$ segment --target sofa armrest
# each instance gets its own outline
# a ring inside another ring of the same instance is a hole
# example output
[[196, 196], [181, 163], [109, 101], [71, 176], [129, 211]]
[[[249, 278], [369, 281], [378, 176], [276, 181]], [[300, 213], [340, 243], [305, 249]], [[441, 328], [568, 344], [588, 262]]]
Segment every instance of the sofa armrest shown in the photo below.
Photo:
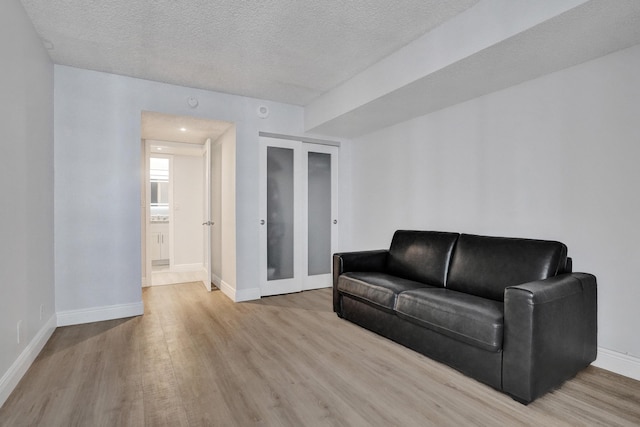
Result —
[[528, 403], [544, 393], [558, 386], [595, 360], [597, 353], [597, 287], [595, 275], [583, 273], [560, 274], [551, 278], [505, 288], [504, 311], [503, 373], [503, 391], [524, 403]]
[[340, 305], [340, 299], [337, 289], [338, 279], [340, 275], [346, 272], [355, 271], [380, 272], [386, 268], [388, 250], [374, 250], [353, 252], [335, 253], [333, 256], [333, 303], [334, 311], [340, 316], [342, 316]]

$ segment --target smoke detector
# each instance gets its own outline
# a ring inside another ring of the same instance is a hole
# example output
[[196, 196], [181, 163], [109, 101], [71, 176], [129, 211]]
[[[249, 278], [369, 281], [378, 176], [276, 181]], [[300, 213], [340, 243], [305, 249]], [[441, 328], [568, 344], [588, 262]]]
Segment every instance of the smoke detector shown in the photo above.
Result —
[[196, 108], [198, 106], [199, 102], [197, 98], [193, 97], [189, 97], [187, 100], [188, 105], [192, 108]]
[[263, 105], [262, 105], [257, 108], [257, 116], [262, 119], [266, 119], [269, 115], [270, 112], [268, 107]]

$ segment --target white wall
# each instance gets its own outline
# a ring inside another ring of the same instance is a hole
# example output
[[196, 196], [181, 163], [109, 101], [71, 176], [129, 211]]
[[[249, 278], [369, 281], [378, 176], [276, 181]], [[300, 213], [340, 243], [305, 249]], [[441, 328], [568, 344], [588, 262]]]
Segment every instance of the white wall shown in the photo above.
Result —
[[[221, 171], [221, 216], [220, 220], [221, 238], [221, 270], [222, 290], [236, 300], [241, 300], [258, 298], [254, 290], [259, 287], [258, 283], [258, 267], [257, 258], [259, 254], [258, 246], [258, 210], [253, 212], [253, 217], [245, 221], [250, 230], [254, 231], [251, 236], [254, 247], [254, 251], [243, 250], [243, 258], [233, 256], [234, 253], [240, 253], [239, 242], [233, 236], [240, 236], [238, 225], [239, 216], [235, 213], [244, 210], [243, 206], [246, 201], [242, 200], [237, 193], [240, 175], [236, 169], [237, 161], [238, 132], [235, 125], [219, 138], [222, 170]], [[252, 271], [252, 282], [246, 283], [242, 286], [238, 285], [240, 272], [236, 269], [244, 270], [246, 268]], [[258, 179], [257, 170], [253, 170], [251, 175], [257, 185]], [[257, 154], [257, 139], [254, 146], [255, 152], [251, 154]], [[238, 200], [242, 201], [241, 205], [237, 206]], [[258, 202], [254, 205], [258, 209]], [[257, 192], [253, 195], [257, 197]], [[250, 253], [251, 258], [247, 257]]]
[[212, 233], [211, 254], [212, 282], [235, 300], [256, 298], [255, 291], [249, 287], [245, 287], [246, 291], [241, 291], [236, 295], [235, 287], [236, 279], [236, 236], [236, 204], [235, 185], [236, 170], [235, 165], [236, 127], [232, 126], [212, 144], [211, 165], [212, 185], [211, 183], [212, 219], [215, 224], [211, 229]]
[[203, 211], [204, 171], [203, 158], [199, 156], [173, 155], [173, 176], [169, 179], [173, 180], [173, 210], [171, 218], [173, 225], [173, 249], [174, 257], [173, 262], [174, 266], [186, 265], [191, 266], [198, 264], [202, 265], [203, 259]]
[[574, 261], [574, 270], [590, 272], [597, 276], [599, 287], [599, 347], [640, 358], [640, 343], [636, 329], [640, 322], [638, 274], [635, 266], [640, 258], [640, 190], [640, 127], [640, 45], [629, 49], [403, 123], [357, 139], [351, 145], [353, 210], [351, 244], [353, 249], [388, 248], [393, 231], [399, 228], [429, 229], [483, 234], [555, 239], [565, 242]]
[[[141, 308], [140, 215], [140, 123], [142, 110], [179, 115], [188, 115], [236, 123], [235, 152], [226, 154], [223, 146], [223, 160], [235, 163], [234, 195], [236, 203], [227, 205], [234, 210], [237, 271], [228, 274], [233, 278], [233, 293], [256, 287], [258, 282], [258, 183], [258, 131], [302, 134], [302, 111], [300, 107], [171, 85], [63, 66], [55, 66], [55, 157], [56, 309], [63, 314], [72, 314], [79, 310], [100, 312], [103, 318], [123, 307], [134, 313]], [[259, 105], [269, 106], [271, 113], [268, 119], [258, 119], [256, 112]], [[199, 98], [199, 106], [195, 109], [188, 107], [187, 100], [191, 95]]]
[[[0, 225], [2, 240], [0, 247], [0, 406], [4, 402], [55, 327], [54, 303], [53, 180], [53, 65], [18, 0], [0, 1], [0, 55], [2, 62], [0, 69], [0, 138], [2, 151], [0, 157], [0, 192], [2, 199], [0, 210]], [[17, 325], [21, 321], [19, 344]]]

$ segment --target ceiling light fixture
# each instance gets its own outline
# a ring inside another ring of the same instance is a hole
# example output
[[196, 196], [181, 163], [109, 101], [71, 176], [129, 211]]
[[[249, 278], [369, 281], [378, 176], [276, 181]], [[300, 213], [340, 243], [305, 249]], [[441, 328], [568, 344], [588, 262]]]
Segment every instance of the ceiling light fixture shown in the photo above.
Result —
[[187, 129], [183, 127], [182, 128], [181, 126], [180, 131], [185, 132], [186, 132]]

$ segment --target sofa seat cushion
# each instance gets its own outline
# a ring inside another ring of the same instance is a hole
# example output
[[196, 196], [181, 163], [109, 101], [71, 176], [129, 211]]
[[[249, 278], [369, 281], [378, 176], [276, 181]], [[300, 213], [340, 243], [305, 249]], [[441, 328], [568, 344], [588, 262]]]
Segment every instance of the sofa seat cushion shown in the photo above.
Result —
[[398, 295], [395, 309], [398, 316], [407, 320], [455, 339], [486, 350], [495, 352], [502, 349], [504, 317], [503, 312], [503, 303], [442, 288], [434, 288], [411, 289]]
[[340, 275], [337, 287], [338, 291], [356, 298], [389, 310], [393, 311], [398, 294], [405, 291], [429, 286], [422, 283], [409, 280], [389, 275], [384, 273], [372, 272], [349, 272]]

